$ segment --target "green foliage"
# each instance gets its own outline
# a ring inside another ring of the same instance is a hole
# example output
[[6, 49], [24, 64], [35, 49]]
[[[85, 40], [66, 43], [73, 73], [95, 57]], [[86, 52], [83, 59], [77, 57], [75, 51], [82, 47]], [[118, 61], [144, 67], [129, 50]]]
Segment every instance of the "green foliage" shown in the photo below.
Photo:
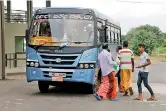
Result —
[[165, 54], [166, 52], [166, 47], [160, 46], [158, 51], [160, 52], [158, 53]]
[[123, 40], [125, 40], [129, 42], [129, 45], [132, 50], [133, 50], [136, 55], [139, 55], [138, 46], [138, 45], [142, 43], [143, 44], [145, 44], [146, 48], [146, 52], [147, 52], [151, 55], [153, 51], [157, 49], [158, 48], [160, 53], [164, 53], [166, 48], [166, 34], [164, 33], [157, 27], [149, 25], [144, 25], [134, 28], [132, 28], [123, 38]]

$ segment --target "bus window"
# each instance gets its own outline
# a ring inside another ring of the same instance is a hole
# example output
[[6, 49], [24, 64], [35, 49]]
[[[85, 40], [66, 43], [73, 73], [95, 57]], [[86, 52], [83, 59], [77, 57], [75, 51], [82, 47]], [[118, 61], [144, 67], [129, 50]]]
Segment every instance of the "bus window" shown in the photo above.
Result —
[[111, 31], [111, 42], [114, 43], [114, 33], [115, 32]]
[[114, 42], [115, 43], [117, 43], [117, 33], [115, 33]]
[[102, 27], [102, 23], [98, 22], [97, 23], [97, 27], [100, 28]]
[[100, 29], [98, 29], [97, 32], [97, 42], [100, 43]]
[[39, 36], [46, 36], [51, 37], [51, 31], [49, 22], [48, 21], [46, 22], [42, 22], [40, 23]]
[[118, 31], [119, 43], [120, 45], [121, 43], [121, 33], [120, 28]]
[[117, 43], [118, 45], [120, 40], [119, 33], [117, 33], [117, 34]]
[[[107, 30], [107, 34], [108, 40], [107, 38], [109, 44], [110, 43], [111, 43], [110, 30], [110, 29]], [[109, 27], [108, 26], [108, 28], [109, 28]]]
[[101, 44], [103, 42], [105, 42], [105, 31], [101, 29], [100, 30], [100, 40]]

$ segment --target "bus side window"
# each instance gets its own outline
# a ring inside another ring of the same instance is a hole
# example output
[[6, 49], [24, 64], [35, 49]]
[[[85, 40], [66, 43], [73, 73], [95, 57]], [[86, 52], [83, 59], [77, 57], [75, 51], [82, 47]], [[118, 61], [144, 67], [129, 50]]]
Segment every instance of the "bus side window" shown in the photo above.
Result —
[[111, 43], [111, 39], [110, 32], [110, 27], [108, 27], [107, 32], [107, 39], [108, 43]]
[[100, 43], [105, 42], [105, 30], [103, 29], [104, 27], [102, 23], [103, 22], [98, 21], [100, 22], [97, 22], [98, 32], [97, 33], [99, 34], [97, 34], [99, 38], [98, 38]]
[[100, 29], [98, 29], [97, 32], [97, 42], [100, 43], [101, 43], [100, 38]]
[[119, 38], [118, 44], [121, 44], [121, 39], [120, 28], [118, 31], [118, 40]]
[[101, 43], [105, 42], [105, 31], [101, 29], [100, 30], [100, 41]]
[[114, 38], [114, 43], [117, 43], [117, 33], [115, 31], [115, 35], [114, 33], [115, 37]]
[[114, 29], [111, 25], [111, 42], [114, 43]]
[[117, 33], [117, 44], [119, 44], [119, 33]]

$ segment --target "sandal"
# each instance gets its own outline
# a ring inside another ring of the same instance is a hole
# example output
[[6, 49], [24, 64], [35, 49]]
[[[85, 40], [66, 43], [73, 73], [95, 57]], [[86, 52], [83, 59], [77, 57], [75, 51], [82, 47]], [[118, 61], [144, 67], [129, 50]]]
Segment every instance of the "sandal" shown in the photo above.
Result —
[[154, 98], [151, 98], [147, 99], [147, 101], [156, 101], [156, 99]]
[[143, 99], [136, 98], [132, 100], [137, 100], [142, 101]]
[[93, 96], [98, 100], [102, 100], [102, 99], [99, 95], [95, 93]]

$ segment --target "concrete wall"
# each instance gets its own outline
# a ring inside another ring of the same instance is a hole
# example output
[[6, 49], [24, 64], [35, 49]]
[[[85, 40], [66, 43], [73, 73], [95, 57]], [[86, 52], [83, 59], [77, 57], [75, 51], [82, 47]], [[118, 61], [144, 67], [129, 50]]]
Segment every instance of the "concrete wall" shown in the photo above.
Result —
[[[27, 27], [27, 24], [10, 23], [9, 23], [5, 23], [5, 53], [15, 53], [15, 36], [25, 36], [25, 31]], [[18, 68], [20, 66], [25, 66], [26, 61], [24, 60], [18, 60], [17, 63]], [[11, 63], [11, 67], [13, 67], [13, 61], [9, 62], [11, 61], [7, 61], [7, 65], [9, 69]], [[18, 55], [18, 58], [24, 58], [26, 57], [25, 53], [24, 55], [20, 54], [22, 55]], [[11, 56], [13, 56], [12, 54]], [[9, 56], [8, 57], [9, 59]]]
[[25, 36], [25, 31], [27, 27], [27, 24], [23, 24], [13, 23], [5, 23], [5, 49], [6, 53], [15, 53], [15, 36]]

